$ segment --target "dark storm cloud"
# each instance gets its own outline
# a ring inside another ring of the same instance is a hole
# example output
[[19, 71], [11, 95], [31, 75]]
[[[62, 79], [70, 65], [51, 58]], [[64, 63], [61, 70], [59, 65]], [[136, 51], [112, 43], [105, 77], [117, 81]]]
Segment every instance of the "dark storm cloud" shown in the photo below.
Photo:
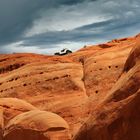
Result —
[[25, 0], [0, 0], [0, 44], [9, 42], [14, 40], [20, 37], [20, 36], [27, 27], [30, 27], [33, 20], [33, 19], [37, 17], [36, 12], [40, 9], [42, 8], [42, 4], [46, 3], [44, 2], [46, 1], [39, 1], [29, 0], [31, 1]]
[[[74, 30], [66, 31], [59, 31], [49, 32], [37, 35], [30, 37], [24, 39], [23, 44], [20, 45], [23, 46], [34, 46], [36, 45], [44, 47], [44, 45], [46, 45], [45, 47], [49, 47], [52, 45], [68, 42], [94, 42], [96, 39], [98, 42], [98, 39], [105, 40], [109, 40], [114, 38], [114, 36], [119, 37], [119, 36], [123, 37], [124, 35], [124, 33], [126, 33], [125, 35], [127, 36], [129, 30], [135, 30], [138, 28], [140, 28], [140, 25], [138, 21], [136, 20], [122, 24], [119, 20], [110, 20], [102, 22], [101, 22], [88, 25], [73, 29]], [[124, 32], [123, 34], [121, 33]]]
[[[39, 48], [37, 49], [52, 48], [58, 47], [59, 44], [64, 44], [67, 42], [71, 43], [76, 42], [84, 44], [89, 43], [95, 43], [101, 41], [107, 41], [115, 38], [133, 35], [140, 32], [140, 15], [140, 0], [124, 0], [126, 1], [118, 0], [57, 0], [0, 0], [0, 53], [16, 51], [17, 47], [22, 49], [26, 48], [37, 47]], [[21, 42], [15, 47], [9, 45], [13, 42]], [[41, 22], [37, 30], [37, 35], [33, 27], [36, 27], [38, 22]], [[3, 44], [8, 44], [11, 48], [7, 49]], [[26, 35], [31, 29], [31, 35]], [[42, 18], [44, 20], [38, 20]], [[48, 17], [46, 19], [43, 17]], [[43, 28], [47, 27], [47, 29]], [[60, 29], [56, 30], [60, 27]]]
[[87, 1], [98, 1], [96, 0], [56, 0], [55, 3], [59, 4], [63, 4], [70, 5], [75, 4], [85, 1], [89, 2]]
[[[45, 47], [49, 47], [52, 45], [58, 44], [62, 44], [66, 42], [93, 42], [94, 44], [94, 39], [96, 43], [99, 40], [105, 41], [106, 40], [110, 40], [114, 38], [122, 37], [131, 35], [140, 32], [139, 27], [140, 29], [140, 22], [139, 24], [140, 19], [139, 14], [140, 14], [139, 10], [140, 6], [140, 2], [137, 0], [132, 1], [128, 0], [125, 1], [120, 4], [121, 1], [119, 0], [117, 2], [104, 0], [104, 5], [101, 5], [101, 3], [98, 3], [97, 7], [94, 7], [97, 14], [97, 16], [100, 12], [104, 14], [105, 13], [111, 15], [112, 17], [111, 19], [100, 22], [95, 23], [76, 28], [72, 30], [64, 31], [54, 31], [36, 35], [28, 38], [25, 38], [23, 44], [21, 45], [28, 46], [32, 46], [36, 45], [44, 47], [45, 44], [47, 45]], [[101, 8], [99, 12], [97, 12], [97, 8], [98, 9]]]
[[46, 10], [52, 7], [58, 7], [61, 5], [70, 5], [74, 4], [85, 1], [83, 0], [0, 0], [0, 44], [9, 43], [12, 41], [15, 41], [20, 39], [23, 34], [27, 29], [31, 27], [34, 20], [40, 17], [40, 16], [39, 12], [42, 10]]

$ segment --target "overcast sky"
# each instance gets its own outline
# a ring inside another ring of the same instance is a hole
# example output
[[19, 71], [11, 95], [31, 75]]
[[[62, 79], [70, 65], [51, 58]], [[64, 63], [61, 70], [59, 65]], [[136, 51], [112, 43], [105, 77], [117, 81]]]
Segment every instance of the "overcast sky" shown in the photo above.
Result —
[[77, 50], [85, 45], [91, 44], [95, 44], [108, 41], [112, 39], [130, 36], [140, 33], [140, 0], [0, 0], [0, 53], [26, 52], [40, 53], [51, 54], [64, 48], [68, 48], [74, 51]]

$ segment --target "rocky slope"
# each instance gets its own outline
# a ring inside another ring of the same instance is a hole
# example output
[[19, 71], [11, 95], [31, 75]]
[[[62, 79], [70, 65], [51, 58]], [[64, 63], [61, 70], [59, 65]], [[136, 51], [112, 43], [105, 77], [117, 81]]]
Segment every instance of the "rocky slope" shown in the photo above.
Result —
[[[1, 54], [0, 57], [0, 140], [13, 140], [16, 138], [18, 140], [24, 140], [26, 135], [29, 140], [44, 140], [48, 139], [55, 140], [67, 140], [71, 139], [78, 140], [136, 140], [140, 139], [138, 131], [139, 129], [139, 93], [139, 67], [140, 35], [129, 38], [117, 39], [107, 43], [93, 46], [88, 46], [76, 52], [66, 56], [48, 56], [36, 54]], [[17, 131], [19, 135], [16, 137]]]
[[140, 126], [140, 107], [139, 109], [140, 104], [139, 87], [140, 89], [139, 83], [140, 85], [140, 56], [140, 36], [137, 36], [135, 45], [134, 46], [129, 55], [123, 68], [122, 74], [110, 91], [107, 94], [96, 106], [92, 111], [92, 112], [89, 118], [86, 122], [80, 129], [78, 133], [75, 137], [74, 140], [125, 140], [136, 140], [140, 139], [140, 132], [139, 134]]

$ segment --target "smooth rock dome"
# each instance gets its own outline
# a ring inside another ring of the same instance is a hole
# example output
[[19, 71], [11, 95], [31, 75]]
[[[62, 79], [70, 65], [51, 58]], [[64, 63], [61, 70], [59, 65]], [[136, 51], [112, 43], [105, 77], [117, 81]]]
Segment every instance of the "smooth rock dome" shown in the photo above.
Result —
[[[27, 137], [29, 138], [29, 140], [40, 138], [38, 139], [40, 140], [45, 140], [43, 132], [44, 133], [48, 131], [58, 131], [68, 129], [69, 127], [66, 121], [62, 118], [56, 114], [49, 112], [45, 111], [33, 110], [34, 111], [29, 111], [21, 114], [17, 116], [11, 120], [9, 122], [5, 128], [5, 139], [7, 140], [16, 138], [16, 140], [20, 140], [25, 139], [25, 135]], [[37, 136], [35, 138], [35, 135], [39, 135]], [[20, 135], [19, 137], [18, 139], [18, 135]], [[26, 138], [26, 140], [28, 139]]]
[[4, 112], [3, 114], [5, 123], [6, 123], [11, 119], [15, 117], [17, 115], [21, 114], [21, 113], [33, 110], [37, 110], [38, 109], [29, 103], [23, 100], [15, 98], [0, 98], [0, 107], [3, 111]]

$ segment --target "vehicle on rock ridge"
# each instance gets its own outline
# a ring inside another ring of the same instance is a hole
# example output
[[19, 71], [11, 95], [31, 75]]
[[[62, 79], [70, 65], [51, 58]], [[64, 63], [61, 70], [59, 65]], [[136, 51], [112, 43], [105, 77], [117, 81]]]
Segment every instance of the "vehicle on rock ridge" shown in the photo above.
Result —
[[65, 48], [59, 52], [57, 52], [53, 55], [60, 55], [58, 56], [66, 55], [72, 53], [72, 51], [66, 48]]

